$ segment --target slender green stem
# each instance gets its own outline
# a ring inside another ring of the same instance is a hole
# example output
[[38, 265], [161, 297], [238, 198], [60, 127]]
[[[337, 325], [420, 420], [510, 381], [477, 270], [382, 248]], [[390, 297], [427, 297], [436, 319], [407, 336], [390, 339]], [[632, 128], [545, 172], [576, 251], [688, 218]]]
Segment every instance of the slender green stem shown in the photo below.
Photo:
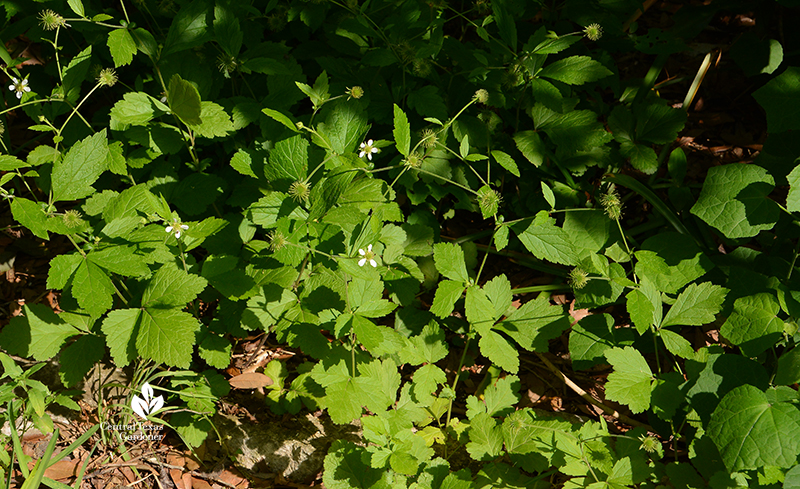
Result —
[[571, 290], [570, 286], [566, 284], [547, 284], [545, 285], [531, 286], [512, 289], [511, 292], [514, 295], [531, 293], [548, 291]]
[[[466, 337], [465, 345], [457, 368], [451, 389], [454, 394], [456, 389], [461, 372], [461, 369], [464, 364], [469, 345], [471, 338], [468, 333]], [[451, 398], [449, 403], [446, 421], [445, 428], [449, 427], [450, 422], [451, 418], [454, 399]]]
[[102, 86], [100, 83], [97, 83], [83, 98], [72, 111], [69, 115], [66, 120], [62, 125], [60, 129], [57, 131], [57, 135], [60, 136], [66, 126], [73, 116], [77, 113], [84, 102], [98, 89]]
[[462, 189], [475, 195], [478, 195], [478, 193], [470, 188], [460, 184], [447, 178], [420, 168], [415, 169], [420, 172], [440, 179], [458, 187], [462, 188]]

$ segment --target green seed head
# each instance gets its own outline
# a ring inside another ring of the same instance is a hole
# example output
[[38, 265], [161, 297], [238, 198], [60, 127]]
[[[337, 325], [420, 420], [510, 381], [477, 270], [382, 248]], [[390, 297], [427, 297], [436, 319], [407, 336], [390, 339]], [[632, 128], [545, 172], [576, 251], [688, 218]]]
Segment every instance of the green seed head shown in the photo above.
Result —
[[480, 89], [475, 92], [474, 97], [476, 99], [482, 104], [486, 104], [488, 100], [489, 96], [489, 94], [487, 90], [483, 89]]
[[571, 270], [569, 274], [569, 283], [575, 290], [581, 289], [588, 284], [588, 273], [584, 270], [580, 268], [576, 267]]
[[585, 27], [583, 31], [585, 36], [592, 41], [597, 41], [602, 37], [603, 31], [602, 27], [598, 23], [593, 23], [586, 27]]
[[110, 68], [106, 68], [101, 70], [97, 78], [99, 84], [107, 87], [111, 87], [119, 80], [114, 70]]
[[307, 201], [310, 195], [311, 186], [308, 182], [304, 181], [297, 181], [292, 183], [288, 191], [289, 195], [296, 201]]
[[52, 10], [47, 9], [39, 13], [39, 18], [40, 24], [43, 29], [48, 31], [55, 30], [59, 28], [68, 26], [65, 21], [63, 17]]
[[622, 214], [622, 204], [618, 194], [614, 188], [610, 188], [608, 192], [604, 194], [600, 197], [600, 203], [608, 217], [613, 220], [618, 220]]

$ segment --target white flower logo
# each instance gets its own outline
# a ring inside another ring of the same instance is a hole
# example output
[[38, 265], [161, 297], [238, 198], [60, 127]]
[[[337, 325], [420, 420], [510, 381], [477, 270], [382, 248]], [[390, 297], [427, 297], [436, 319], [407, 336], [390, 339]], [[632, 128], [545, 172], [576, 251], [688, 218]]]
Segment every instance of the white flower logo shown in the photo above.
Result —
[[9, 91], [15, 92], [16, 98], [21, 99], [22, 95], [27, 92], [31, 92], [31, 88], [28, 85], [28, 79], [19, 80], [15, 77], [11, 77], [12, 83], [9, 87]]
[[366, 252], [364, 249], [359, 249], [358, 251], [362, 258], [358, 261], [358, 265], [363, 267], [368, 261], [372, 267], [377, 267], [377, 263], [375, 259], [376, 255], [372, 250], [372, 244], [368, 245]]
[[374, 140], [370, 139], [370, 140], [361, 143], [360, 148], [359, 158], [363, 158], [366, 155], [371, 162], [372, 159], [372, 154], [378, 153], [379, 149], [373, 146]]
[[133, 411], [143, 419], [147, 419], [147, 414], [152, 414], [162, 408], [164, 404], [164, 401], [162, 396], [153, 397], [153, 388], [146, 382], [141, 386], [142, 398], [134, 394], [131, 404]]
[[179, 220], [174, 220], [173, 222], [166, 226], [165, 231], [168, 233], [173, 233], [176, 238], [180, 238], [182, 231], [188, 230], [188, 225], [182, 224]]

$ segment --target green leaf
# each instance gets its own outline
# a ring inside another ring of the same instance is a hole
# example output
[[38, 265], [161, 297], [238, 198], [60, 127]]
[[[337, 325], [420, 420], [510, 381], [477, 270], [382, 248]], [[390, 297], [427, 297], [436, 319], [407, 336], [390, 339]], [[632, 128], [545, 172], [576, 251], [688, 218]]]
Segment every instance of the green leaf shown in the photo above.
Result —
[[265, 174], [269, 180], [284, 180], [289, 183], [305, 179], [307, 175], [308, 153], [309, 142], [302, 136], [298, 134], [289, 138], [277, 142], [269, 157], [269, 165], [264, 168]]
[[481, 333], [481, 335], [479, 343], [481, 354], [487, 357], [494, 364], [508, 372], [517, 373], [519, 369], [519, 356], [517, 351], [514, 347], [505, 337], [494, 331], [490, 330]]
[[570, 153], [582, 151], [589, 151], [610, 141], [613, 137], [598, 119], [598, 115], [594, 112], [587, 110], [573, 110], [561, 114], [553, 111], [541, 104], [535, 104], [531, 112], [535, 125], [538, 130], [544, 131], [553, 143], [559, 147], [559, 151]]
[[700, 326], [714, 321], [716, 315], [720, 310], [727, 293], [726, 289], [706, 281], [699, 285], [692, 283], [679, 295], [675, 303], [665, 316], [661, 328], [673, 325], [688, 326]]
[[49, 239], [47, 224], [47, 215], [39, 204], [27, 199], [20, 197], [15, 197], [12, 201], [10, 205], [13, 217], [16, 221], [29, 229], [36, 236], [46, 240]]
[[[564, 220], [563, 229], [569, 236], [578, 255], [584, 255], [584, 250], [593, 253], [598, 253], [605, 247], [611, 234], [612, 225], [613, 221], [600, 209], [586, 209], [578, 212], [567, 212]], [[543, 191], [547, 199], [547, 190], [552, 193], [549, 188], [545, 191], [543, 185]], [[554, 195], [553, 199], [555, 203]]]
[[410, 132], [410, 127], [407, 116], [401, 108], [395, 104], [394, 107], [394, 125], [393, 134], [397, 150], [404, 156], [409, 156], [411, 139]]
[[744, 354], [749, 357], [754, 357], [774, 345], [782, 336], [784, 327], [783, 322], [777, 315], [780, 310], [779, 302], [772, 293], [760, 293], [753, 295], [747, 296], [736, 299], [733, 311], [720, 329], [720, 334], [734, 344], [739, 346]]
[[497, 416], [504, 417], [513, 412], [514, 412], [514, 407], [519, 401], [520, 397], [518, 393], [521, 388], [520, 379], [514, 375], [510, 375], [496, 381], [495, 383], [488, 386], [484, 393], [484, 401], [486, 405], [486, 411], [489, 416]]
[[636, 105], [634, 109], [634, 113], [636, 117], [636, 131], [637, 141], [643, 140], [658, 144], [668, 144], [673, 142], [677, 137], [679, 131], [683, 129], [687, 118], [687, 114], [686, 110], [673, 108], [663, 103], [652, 103], [645, 105]]
[[137, 47], [135, 42], [127, 28], [112, 30], [109, 34], [107, 43], [113, 59], [116, 68], [130, 64], [137, 51]]
[[318, 219], [325, 215], [339, 200], [357, 174], [353, 169], [345, 167], [340, 167], [335, 170], [331, 171], [326, 178], [317, 184], [312, 191], [313, 204], [309, 216], [310, 220]]
[[[207, 207], [215, 202], [218, 197], [223, 194], [227, 186], [226, 180], [214, 174], [197, 173], [193, 173], [182, 180], [175, 189], [172, 196], [172, 202], [182, 211], [191, 216], [201, 214], [206, 211]], [[186, 235], [194, 235], [195, 228], [191, 225]]]
[[95, 364], [101, 360], [105, 354], [105, 343], [102, 338], [94, 335], [83, 335], [74, 342], [65, 348], [61, 354], [59, 360], [60, 365], [59, 374], [61, 380], [65, 387], [70, 388], [75, 386], [81, 382], [89, 371], [93, 368]]
[[80, 254], [74, 253], [67, 255], [59, 255], [50, 260], [50, 266], [46, 284], [48, 288], [57, 289], [63, 289], [66, 285], [69, 279], [84, 259]]
[[467, 319], [473, 326], [478, 331], [482, 334], [489, 330], [494, 322], [495, 317], [493, 304], [491, 303], [483, 290], [477, 285], [472, 285], [467, 288], [465, 304], [465, 310]]
[[660, 290], [670, 294], [676, 293], [687, 284], [702, 276], [714, 266], [710, 259], [703, 253], [691, 237], [678, 233], [670, 232], [658, 234], [647, 239], [641, 244], [641, 249], [634, 253], [637, 259], [635, 270], [637, 275], [648, 280]]
[[583, 370], [604, 362], [604, 353], [611, 348], [631, 345], [635, 339], [631, 328], [614, 328], [614, 318], [608, 314], [596, 314], [585, 317], [573, 326], [569, 338], [569, 348], [571, 361], [574, 369]]
[[512, 52], [516, 52], [517, 48], [517, 30], [516, 28], [514, 14], [507, 8], [515, 4], [503, 0], [491, 2], [492, 12], [497, 23], [501, 38], [510, 47]]
[[86, 258], [91, 262], [114, 273], [132, 277], [135, 277], [149, 274], [150, 270], [145, 263], [145, 258], [134, 253], [135, 249], [131, 246], [113, 246], [90, 252]]
[[608, 399], [628, 405], [633, 413], [643, 412], [650, 407], [651, 384], [654, 379], [652, 372], [643, 356], [635, 349], [631, 347], [613, 348], [606, 351], [605, 355], [609, 362], [615, 369], [609, 376], [605, 386]]
[[659, 333], [663, 341], [666, 348], [673, 354], [682, 358], [691, 359], [695, 356], [695, 352], [690, 342], [677, 333], [667, 329], [661, 329]]
[[488, 461], [493, 459], [501, 454], [503, 443], [503, 434], [498, 421], [485, 412], [476, 416], [470, 422], [468, 432], [470, 440], [465, 447], [473, 460], [482, 461]]
[[117, 102], [112, 108], [110, 114], [112, 120], [121, 124], [142, 125], [146, 124], [155, 117], [162, 114], [166, 106], [157, 102], [153, 98], [146, 94], [141, 92], [129, 92], [124, 95], [123, 100]]
[[186, 124], [192, 126], [197, 126], [203, 123], [201, 116], [202, 108], [200, 94], [195, 86], [191, 82], [184, 80], [179, 74], [174, 74], [170, 79], [167, 96], [169, 106], [172, 112], [180, 118]]
[[439, 361], [447, 355], [448, 350], [444, 333], [435, 321], [430, 321], [423, 329], [420, 334], [409, 338], [407, 347], [400, 351], [400, 357], [403, 362], [418, 365], [424, 363], [432, 364]]
[[198, 351], [199, 355], [211, 366], [218, 369], [226, 369], [230, 364], [231, 352], [232, 346], [230, 341], [223, 337], [213, 334], [209, 334], [202, 342], [199, 346]]
[[85, 12], [84, 7], [81, 0], [68, 0], [68, 4], [75, 14], [82, 18], [85, 17]]
[[546, 66], [542, 70], [538, 72], [538, 76], [550, 78], [572, 85], [581, 85], [588, 82], [596, 81], [612, 74], [612, 72], [598, 62], [587, 56], [573, 56], [559, 60]]
[[547, 351], [549, 340], [557, 337], [570, 326], [570, 319], [564, 312], [562, 307], [550, 305], [549, 300], [542, 295], [535, 300], [526, 303], [502, 321], [496, 324], [493, 328], [505, 333], [512, 338], [523, 348], [530, 351]]
[[197, 135], [208, 138], [224, 137], [234, 131], [234, 126], [230, 117], [221, 106], [213, 102], [203, 101], [201, 104], [200, 123], [192, 123], [185, 121]]
[[778, 360], [777, 370], [774, 381], [774, 385], [791, 385], [800, 381], [800, 348], [795, 347], [791, 350], [782, 354]]
[[434, 245], [434, 260], [437, 270], [446, 277], [453, 280], [463, 282], [467, 282], [469, 278], [466, 267], [463, 249], [459, 245], [452, 243], [438, 243]]
[[298, 132], [296, 124], [290, 117], [279, 111], [273, 109], [267, 108], [263, 108], [262, 112], [274, 120], [282, 124], [294, 132]]
[[501, 274], [484, 284], [483, 289], [494, 308], [493, 320], [499, 318], [505, 314], [511, 306], [513, 297], [512, 295], [510, 282], [504, 274]]
[[502, 151], [497, 150], [493, 150], [491, 153], [492, 157], [505, 169], [517, 177], [519, 177], [520, 173], [516, 163], [512, 157], [506, 153]]
[[411, 92], [408, 97], [407, 102], [409, 107], [414, 108], [418, 114], [424, 117], [430, 117], [443, 120], [447, 120], [447, 108], [437, 87], [432, 85], [427, 85], [422, 88]]
[[232, 156], [230, 163], [232, 168], [241, 174], [255, 178], [258, 178], [253, 169], [251, 157], [249, 153], [241, 149], [240, 149]]
[[443, 280], [438, 284], [430, 312], [441, 318], [444, 318], [450, 315], [454, 309], [456, 301], [460, 299], [466, 287], [463, 282], [459, 282], [448, 280]]
[[800, 91], [800, 67], [788, 67], [785, 71], [754, 92], [753, 96], [760, 105], [765, 109], [767, 118], [767, 128], [770, 134], [793, 130], [800, 129], [800, 121], [798, 117], [800, 113], [800, 99], [798, 95]]
[[[553, 210], [555, 208], [556, 202], [555, 196], [551, 188], [542, 180], [541, 186], [544, 198], [548, 204]], [[568, 216], [574, 213], [567, 213], [567, 217]]]
[[137, 350], [140, 355], [160, 363], [181, 368], [189, 368], [195, 340], [195, 334], [199, 329], [200, 325], [196, 318], [185, 312], [175, 309], [165, 309], [147, 308], [142, 311], [136, 341]]
[[556, 112], [562, 112], [564, 107], [564, 97], [560, 91], [551, 83], [541, 78], [534, 78], [530, 80], [534, 101], [540, 103], [547, 107], [547, 108]]
[[182, 7], [171, 23], [163, 49], [161, 56], [163, 57], [198, 46], [208, 40], [210, 36], [207, 31], [208, 23], [207, 18], [210, 10], [209, 5], [206, 1], [202, 0], [189, 3]]
[[89, 196], [96, 190], [91, 186], [106, 168], [106, 163], [109, 153], [106, 135], [106, 128], [73, 145], [62, 161], [54, 163], [52, 175], [52, 185], [53, 197], [55, 201], [72, 200], [80, 199]]
[[639, 289], [632, 290], [626, 297], [628, 312], [640, 336], [652, 326], [656, 326], [660, 324], [662, 319], [663, 309], [660, 292], [647, 278], [643, 278]]
[[725, 466], [732, 472], [754, 469], [771, 465], [787, 468], [795, 465], [797, 457], [800, 452], [800, 412], [791, 402], [777, 402], [769, 400], [766, 394], [757, 388], [750, 385], [743, 385], [732, 390], [721, 401], [713, 413], [708, 428], [708, 433], [718, 448]]
[[692, 213], [720, 231], [727, 237], [732, 239], [756, 236], [761, 230], [771, 229], [777, 221], [780, 213], [779, 208], [775, 202], [767, 197], [774, 187], [774, 179], [764, 168], [751, 164], [730, 164], [709, 169], [702, 191], [697, 201], [691, 209]]
[[113, 306], [112, 296], [115, 290], [110, 278], [106, 274], [99, 266], [85, 259], [77, 269], [73, 278], [72, 285], [72, 292], [75, 297], [82, 308], [87, 310], [93, 316], [98, 317]]
[[63, 84], [65, 99], [71, 103], [77, 103], [81, 90], [81, 84], [86, 78], [89, 70], [92, 64], [92, 46], [90, 45], [77, 55], [73, 57], [66, 68], [64, 68], [63, 80]]
[[546, 148], [538, 133], [533, 131], [523, 131], [515, 133], [514, 140], [518, 149], [528, 161], [537, 167], [541, 166], [544, 161], [546, 153]]
[[790, 187], [787, 197], [787, 209], [791, 212], [800, 212], [800, 163], [791, 171], [787, 177], [788, 183]]
[[243, 37], [243, 33], [240, 26], [239, 20], [230, 7], [218, 4], [214, 7], [214, 27], [215, 39], [225, 51], [227, 55], [234, 58], [238, 55], [241, 48]]
[[369, 127], [366, 114], [360, 104], [355, 100], [348, 101], [340, 99], [327, 104], [326, 106], [333, 105], [324, 122], [319, 124], [317, 131], [330, 142], [331, 148], [337, 154], [349, 153], [355, 151]]
[[646, 174], [654, 174], [658, 168], [658, 159], [654, 150], [649, 146], [639, 143], [635, 143], [631, 141], [623, 141], [620, 146], [620, 152], [625, 158], [629, 158], [633, 167]]
[[49, 361], [58, 354], [63, 344], [67, 339], [80, 333], [76, 328], [64, 321], [48, 307], [39, 304], [23, 305], [23, 316], [12, 317], [9, 322], [0, 332], [0, 346], [9, 353], [23, 357], [31, 357], [38, 361]]
[[323, 71], [316, 80], [313, 87], [301, 82], [295, 82], [296, 86], [306, 95], [311, 99], [314, 109], [316, 110], [330, 98], [328, 78], [326, 71]]
[[106, 337], [106, 341], [115, 364], [120, 367], [124, 367], [133, 361], [137, 356], [135, 345], [135, 336], [138, 331], [138, 324], [142, 310], [140, 309], [117, 309], [108, 313], [102, 324], [102, 330]]
[[519, 226], [512, 226], [521, 241], [525, 246], [536, 258], [565, 265], [576, 265], [578, 261], [571, 238], [563, 229], [555, 225], [554, 219], [549, 218], [544, 219], [537, 219], [530, 223], [522, 232], [518, 232]]
[[[0, 155], [0, 171], [10, 171], [31, 166], [31, 165], [13, 156], [9, 155]], [[30, 161], [30, 154], [28, 158]]]
[[349, 489], [356, 488], [389, 489], [393, 486], [389, 483], [394, 478], [389, 470], [374, 470], [369, 464], [369, 458], [364, 456], [364, 448], [346, 440], [338, 439], [333, 442], [324, 461], [323, 484], [330, 489]]

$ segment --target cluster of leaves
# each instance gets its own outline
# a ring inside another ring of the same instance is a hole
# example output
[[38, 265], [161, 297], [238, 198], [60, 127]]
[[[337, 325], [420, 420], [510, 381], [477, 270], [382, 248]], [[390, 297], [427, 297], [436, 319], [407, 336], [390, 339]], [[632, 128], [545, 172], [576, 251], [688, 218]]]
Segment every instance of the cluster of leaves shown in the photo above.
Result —
[[[668, 54], [680, 51], [714, 14], [710, 9], [682, 8], [675, 33], [629, 33], [624, 23], [638, 4], [567, 1], [558, 11], [543, 10], [537, 2], [479, 1], [467, 9], [436, 2], [173, 1], [148, 1], [118, 11], [98, 2], [52, 0], [44, 13], [6, 3], [5, 39], [23, 33], [34, 42], [56, 46], [42, 65], [26, 66], [0, 47], [9, 74], [32, 89], [4, 92], [11, 111], [27, 115], [39, 145], [15, 144], [0, 160], [2, 192], [16, 221], [43, 241], [61, 235], [75, 250], [52, 258], [46, 286], [61, 291], [59, 314], [33, 303], [0, 331], [0, 348], [42, 362], [60, 355], [61, 382], [75, 387], [106, 354], [121, 368], [139, 359], [177, 369], [170, 386], [190, 408], [169, 418], [189, 445], [199, 445], [213, 429], [208, 417], [229, 387], [217, 370], [227, 368], [236, 341], [261, 330], [305, 354], [299, 366], [272, 360], [264, 372], [274, 380], [265, 402], [276, 415], [323, 407], [335, 423], [361, 422], [365, 446], [337, 440], [325, 460], [326, 487], [546, 487], [556, 480], [565, 487], [728, 487], [742, 484], [796, 487], [800, 424], [795, 384], [800, 378], [800, 350], [794, 348], [800, 307], [796, 275], [800, 169], [795, 167], [792, 111], [800, 85], [797, 68], [788, 68], [754, 94], [767, 111], [770, 137], [757, 163], [711, 167], [700, 192], [684, 182], [689, 162], [681, 149], [669, 150], [687, 120], [686, 109], [673, 107], [650, 90], [656, 78], [621, 80], [612, 54], [635, 51], [658, 55], [651, 71], [657, 76]], [[529, 352], [548, 352], [550, 340], [567, 334], [573, 370], [611, 365], [604, 396], [648, 417], [654, 432], [671, 442], [674, 461], [662, 462], [663, 447], [641, 428], [615, 436], [603, 420], [579, 422], [518, 406], [521, 363]], [[487, 277], [473, 241], [487, 236], [491, 250], [554, 276], [553, 290], [572, 286], [578, 307], [625, 306], [631, 325], [600, 311], [576, 323], [545, 294], [513, 307], [515, 292], [507, 275]], [[46, 429], [44, 402], [53, 396], [6, 359], [3, 370], [15, 383], [0, 389], [0, 400], [11, 399], [16, 385], [26, 390], [33, 420]], [[476, 393], [465, 397], [446, 362], [461, 366], [480, 357], [493, 365]], [[476, 234], [456, 244], [441, 237], [443, 220], [470, 215], [477, 223]], [[685, 333], [714, 324], [728, 345], [695, 349]], [[630, 230], [619, 191], [625, 188], [628, 214], [646, 199], [653, 225]], [[776, 184], [790, 186], [785, 208], [771, 197]], [[466, 416], [453, 415], [453, 401], [466, 398]], [[546, 26], [514, 20], [540, 15]], [[774, 59], [752, 73], [775, 72]], [[622, 171], [651, 176], [645, 184]], [[447, 461], [460, 452], [468, 462]], [[753, 64], [745, 52], [736, 61]]]

